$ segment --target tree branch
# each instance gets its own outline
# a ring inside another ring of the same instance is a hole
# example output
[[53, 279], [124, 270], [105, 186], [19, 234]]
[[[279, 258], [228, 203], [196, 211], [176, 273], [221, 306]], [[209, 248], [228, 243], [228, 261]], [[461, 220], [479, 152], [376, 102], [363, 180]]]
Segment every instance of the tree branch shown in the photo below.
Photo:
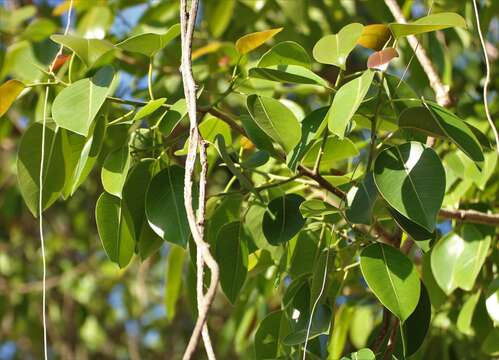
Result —
[[[201, 180], [199, 185], [200, 189], [199, 193], [203, 196], [201, 200], [199, 215], [203, 217], [197, 219], [192, 205], [193, 200], [192, 196], [193, 176], [195, 167], [198, 145], [201, 140], [197, 122], [196, 85], [193, 77], [191, 60], [192, 48], [192, 40], [198, 7], [198, 0], [192, 0], [190, 10], [187, 9], [187, 0], [181, 0], [180, 16], [181, 24], [182, 54], [181, 71], [190, 124], [190, 134], [188, 150], [185, 166], [184, 191], [184, 202], [190, 229], [196, 246], [197, 254], [197, 269], [202, 269], [205, 262], [211, 271], [210, 285], [206, 295], [199, 298], [198, 292], [198, 318], [183, 356], [184, 360], [191, 359], [196, 349], [201, 333], [204, 333], [203, 339], [205, 343], [205, 348], [210, 359], [214, 359], [214, 355], [205, 323], [217, 289], [219, 278], [219, 268], [217, 263], [210, 253], [209, 246], [204, 240], [204, 194], [206, 190], [206, 158], [203, 157], [201, 165], [205, 168], [202, 172]], [[198, 271], [198, 279], [201, 279], [201, 293], [202, 291], [203, 271]]]
[[493, 226], [499, 226], [499, 214], [489, 214], [481, 212], [474, 210], [465, 210], [441, 209], [439, 213], [439, 217], [447, 219], [451, 219], [460, 221], [465, 222], [488, 225]]

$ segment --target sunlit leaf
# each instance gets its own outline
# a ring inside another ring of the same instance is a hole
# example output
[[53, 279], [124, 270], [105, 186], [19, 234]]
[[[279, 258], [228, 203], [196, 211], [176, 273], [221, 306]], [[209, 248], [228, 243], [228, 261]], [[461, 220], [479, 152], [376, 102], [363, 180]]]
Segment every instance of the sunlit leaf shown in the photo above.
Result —
[[175, 24], [169, 28], [164, 34], [152, 33], [145, 33], [133, 36], [115, 45], [117, 47], [129, 52], [133, 52], [142, 54], [146, 56], [151, 57], [166, 46], [171, 41], [180, 35], [180, 24]]
[[464, 18], [456, 13], [446, 12], [441, 12], [428, 15], [406, 24], [398, 23], [393, 23], [389, 24], [390, 29], [395, 37], [399, 38], [404, 36], [421, 34], [422, 33], [445, 29], [452, 27], [459, 27], [466, 28], [466, 22]]
[[73, 51], [82, 61], [87, 67], [91, 67], [105, 55], [115, 49], [114, 46], [106, 40], [96, 39], [89, 39], [72, 35], [59, 35], [57, 34], [50, 37], [53, 41], [66, 47]]
[[0, 86], [0, 117], [5, 114], [22, 91], [24, 90], [25, 86], [21, 81], [15, 80], [8, 80]]
[[273, 29], [262, 31], [247, 34], [238, 39], [235, 44], [237, 51], [243, 55], [248, 53], [264, 44], [268, 40], [275, 36], [278, 33], [284, 29], [282, 28]]

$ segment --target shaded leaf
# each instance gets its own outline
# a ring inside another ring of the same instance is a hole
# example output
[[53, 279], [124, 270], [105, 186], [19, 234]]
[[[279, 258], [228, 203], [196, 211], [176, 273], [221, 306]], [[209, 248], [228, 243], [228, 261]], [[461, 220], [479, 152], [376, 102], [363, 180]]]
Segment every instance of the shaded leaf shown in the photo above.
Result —
[[183, 248], [176, 246], [171, 246], [168, 253], [167, 266], [165, 285], [165, 293], [166, 317], [170, 322], [174, 319], [176, 312], [176, 303], [180, 296], [183, 280], [183, 269], [186, 252]]
[[[184, 182], [184, 169], [174, 165], [164, 169], [153, 177], [147, 190], [146, 197], [146, 214], [149, 224], [157, 235], [167, 241], [185, 248], [187, 244], [190, 233], [184, 202], [183, 192]], [[192, 198], [196, 198], [195, 193]]]
[[310, 70], [311, 68], [311, 60], [304, 48], [296, 42], [290, 41], [285, 41], [277, 44], [265, 53], [260, 59], [257, 65], [258, 68], [282, 65], [296, 65], [304, 67]]
[[224, 225], [220, 229], [217, 236], [216, 259], [220, 266], [220, 280], [223, 292], [228, 298], [232, 304], [236, 303], [240, 291], [245, 281], [248, 270], [248, 240], [240, 221], [236, 221]]
[[275, 358], [282, 354], [282, 348], [281, 341], [289, 332], [289, 326], [287, 323], [285, 312], [281, 310], [269, 314], [261, 321], [256, 331], [254, 341], [255, 353], [256, 359], [270, 359]]
[[268, 205], [268, 211], [264, 214], [262, 226], [264, 235], [269, 243], [275, 246], [288, 241], [298, 233], [304, 225], [305, 221], [300, 212], [300, 205], [304, 200], [300, 195], [294, 194], [290, 194], [273, 199]]
[[131, 163], [131, 158], [128, 146], [124, 146], [115, 150], [108, 154], [103, 164], [101, 172], [101, 179], [104, 189], [110, 194], [120, 198], [122, 197], [122, 192]]
[[365, 177], [362, 182], [350, 189], [347, 194], [347, 203], [348, 207], [345, 213], [346, 218], [352, 223], [370, 225], [372, 222], [372, 215], [375, 202], [378, 197], [376, 188], [372, 172], [370, 172]]
[[328, 87], [327, 81], [306, 68], [296, 65], [275, 65], [273, 66], [251, 68], [248, 73], [249, 77], [258, 78], [273, 81], [285, 83], [310, 84]]
[[425, 286], [421, 284], [421, 289], [418, 303], [415, 310], [411, 315], [400, 327], [404, 356], [408, 357], [416, 353], [416, 351], [420, 348], [424, 341], [428, 332], [431, 320], [431, 305], [428, 293]]
[[121, 201], [119, 198], [104, 192], [97, 200], [95, 214], [98, 232], [105, 250], [110, 260], [118, 264], [120, 268], [125, 267], [131, 259], [135, 248], [134, 234], [133, 224], [129, 213], [127, 209], [121, 206]]

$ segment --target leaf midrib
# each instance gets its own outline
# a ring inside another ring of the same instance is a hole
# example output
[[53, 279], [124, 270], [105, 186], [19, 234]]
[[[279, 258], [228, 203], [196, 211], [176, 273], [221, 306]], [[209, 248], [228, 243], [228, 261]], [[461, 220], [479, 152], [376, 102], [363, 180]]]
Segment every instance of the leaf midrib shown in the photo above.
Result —
[[391, 274], [388, 268], [388, 261], [386, 257], [383, 245], [380, 245], [384, 262], [385, 263], [385, 267], [390, 284], [393, 290], [393, 291], [396, 301], [399, 314], [402, 317], [400, 300], [397, 293]]

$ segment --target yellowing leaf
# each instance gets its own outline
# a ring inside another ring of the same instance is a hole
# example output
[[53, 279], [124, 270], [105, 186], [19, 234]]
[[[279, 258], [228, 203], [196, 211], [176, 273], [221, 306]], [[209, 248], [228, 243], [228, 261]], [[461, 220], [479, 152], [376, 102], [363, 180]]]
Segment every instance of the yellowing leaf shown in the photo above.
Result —
[[[57, 16], [59, 16], [63, 14], [69, 10], [71, 2], [70, 0], [65, 0], [62, 2], [53, 9], [52, 14], [52, 15]], [[74, 7], [82, 0], [73, 0], [73, 7]]]
[[192, 52], [192, 60], [195, 60], [207, 54], [215, 52], [220, 48], [222, 44], [220, 42], [216, 41], [216, 42], [211, 43], [199, 48]]
[[15, 80], [9, 80], [0, 86], [0, 117], [4, 115], [8, 110], [12, 104], [22, 91], [26, 87], [21, 81]]
[[372, 24], [364, 27], [361, 35], [357, 42], [357, 44], [370, 49], [377, 50], [381, 50], [390, 38], [391, 34], [388, 26], [381, 24]]
[[284, 28], [278, 28], [274, 29], [251, 33], [243, 36], [237, 40], [235, 45], [238, 52], [244, 55], [257, 48], [263, 44], [282, 30]]

